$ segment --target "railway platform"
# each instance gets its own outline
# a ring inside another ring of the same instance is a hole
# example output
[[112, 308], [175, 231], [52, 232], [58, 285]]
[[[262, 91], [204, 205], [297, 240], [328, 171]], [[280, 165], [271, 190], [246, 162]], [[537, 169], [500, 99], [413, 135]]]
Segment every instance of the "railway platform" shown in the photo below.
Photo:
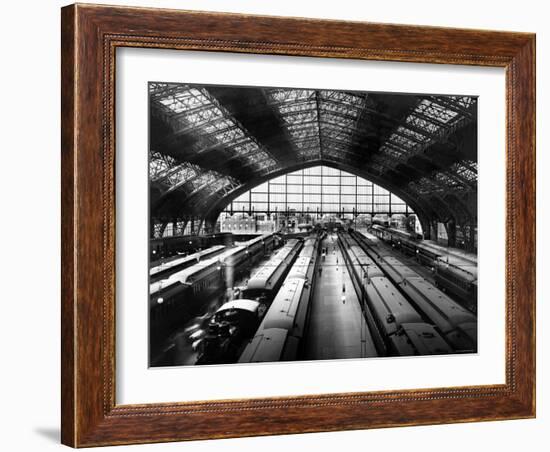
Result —
[[361, 311], [360, 305], [338, 244], [336, 234], [329, 234], [320, 245], [328, 250], [325, 260], [320, 258], [321, 275], [317, 277], [312, 303], [309, 323], [306, 334], [304, 359], [309, 360], [371, 357], [376, 355], [376, 350], [371, 336]]

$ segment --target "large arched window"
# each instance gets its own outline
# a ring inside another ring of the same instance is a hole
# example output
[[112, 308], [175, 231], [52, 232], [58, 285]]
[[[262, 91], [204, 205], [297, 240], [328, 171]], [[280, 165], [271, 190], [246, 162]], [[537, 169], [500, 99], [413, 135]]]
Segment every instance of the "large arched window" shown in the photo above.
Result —
[[263, 213], [279, 213], [292, 212], [298, 214], [323, 215], [334, 215], [347, 218], [353, 215], [370, 214], [385, 214], [389, 215], [398, 214], [408, 215], [414, 213], [410, 207], [401, 199], [388, 191], [365, 179], [337, 169], [323, 166], [319, 166], [311, 168], [299, 170], [276, 178], [262, 184], [241, 195], [223, 209], [226, 214], [243, 213], [249, 215]]
[[414, 213], [410, 207], [402, 200], [387, 190], [367, 180], [344, 171], [324, 166], [317, 166], [312, 168], [304, 169], [280, 176], [262, 184], [244, 193], [225, 207], [224, 212], [231, 214], [241, 212], [248, 214], [255, 213], [279, 213], [288, 212], [344, 216], [355, 214], [386, 214], [390, 215], [400, 213], [408, 215]]

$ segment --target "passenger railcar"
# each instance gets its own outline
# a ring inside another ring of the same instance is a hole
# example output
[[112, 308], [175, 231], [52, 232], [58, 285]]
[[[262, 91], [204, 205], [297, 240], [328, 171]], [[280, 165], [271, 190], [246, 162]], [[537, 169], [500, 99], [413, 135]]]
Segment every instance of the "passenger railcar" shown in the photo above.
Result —
[[232, 287], [235, 279], [251, 268], [263, 255], [271, 250], [274, 242], [273, 235], [257, 237], [238, 246], [229, 249], [212, 257], [202, 260], [194, 265], [174, 273], [168, 277], [151, 283], [149, 291], [150, 331], [152, 343], [166, 336], [176, 327], [199, 313], [208, 298], [228, 287]]
[[418, 262], [433, 269], [435, 273], [436, 284], [445, 291], [453, 295], [473, 312], [477, 312], [477, 257], [471, 253], [467, 253], [463, 251], [440, 246], [430, 241], [424, 241], [420, 242], [413, 239], [411, 235], [403, 231], [398, 231], [382, 227], [378, 225], [371, 229], [375, 236], [389, 243], [396, 249], [402, 251], [405, 255], [415, 256]]
[[201, 259], [205, 259], [220, 254], [226, 247], [223, 245], [217, 245], [189, 255], [175, 258], [165, 262], [161, 261], [158, 261], [154, 263], [149, 272], [150, 278], [150, 283], [163, 279], [176, 271], [184, 269], [200, 262]]
[[434, 266], [435, 270], [434, 278], [438, 287], [452, 294], [462, 301], [472, 312], [477, 312], [477, 269], [467, 265], [463, 267], [447, 262], [442, 259], [437, 259]]
[[276, 239], [274, 234], [269, 234], [256, 237], [248, 241], [239, 243], [239, 252], [230, 255], [223, 259], [223, 266], [225, 283], [226, 287], [233, 287], [236, 279], [252, 268], [259, 261], [273, 250], [276, 244]]
[[[365, 315], [374, 340], [381, 355], [400, 355], [437, 354], [450, 353], [450, 347], [435, 329], [425, 322], [421, 316], [382, 271], [375, 260], [368, 256], [362, 248], [349, 234], [340, 234], [339, 239], [343, 254], [349, 269], [352, 280], [357, 293], [361, 300]], [[418, 340], [416, 344], [409, 335], [422, 336], [423, 331], [426, 339], [422, 348], [417, 348]], [[405, 329], [404, 325], [413, 325], [417, 327]]]
[[306, 328], [319, 254], [319, 241], [315, 236], [306, 240], [298, 258], [290, 270], [288, 275], [268, 310], [258, 330], [241, 355], [239, 362], [257, 362], [290, 361], [297, 359], [300, 353], [301, 342]]
[[298, 254], [302, 245], [302, 241], [297, 239], [291, 239], [274, 255], [258, 269], [248, 281], [246, 287], [243, 291], [243, 298], [264, 300], [269, 303], [273, 298], [281, 286], [285, 277]]
[[173, 236], [153, 239], [149, 240], [150, 252], [150, 259], [153, 260], [170, 257], [182, 252], [193, 253], [198, 250], [217, 245], [232, 246], [234, 241], [234, 235], [230, 233], [216, 233], [216, 234]]
[[[300, 240], [289, 240], [287, 244], [258, 269], [254, 275], [248, 280], [246, 288], [242, 292], [243, 298], [227, 303], [214, 314], [209, 322], [207, 336], [199, 343], [200, 355], [197, 364], [231, 363], [237, 360], [242, 350], [243, 342], [253, 336], [270, 303], [285, 277], [302, 244]], [[254, 247], [261, 242], [256, 239], [244, 255], [252, 258], [256, 252]], [[253, 317], [246, 313], [251, 310], [242, 307], [251, 306], [251, 302], [255, 304]], [[237, 261], [238, 255], [233, 260]], [[239, 309], [234, 307], [240, 305]], [[239, 303], [244, 300], [244, 304]]]
[[402, 333], [400, 339], [412, 342], [419, 355], [442, 354], [449, 354], [453, 352], [452, 348], [449, 345], [441, 336], [432, 325], [424, 323], [404, 323], [402, 326]]
[[[221, 264], [216, 258], [210, 258], [181, 271], [175, 273], [165, 279], [150, 284], [150, 294], [149, 303], [150, 317], [149, 317], [151, 336], [153, 342], [170, 333], [179, 323], [192, 317], [199, 309], [200, 301], [220, 290], [223, 286], [223, 276]], [[228, 252], [238, 252], [238, 248]]]
[[389, 227], [390, 223], [390, 221], [386, 215], [377, 214], [373, 216], [372, 223], [372, 224], [377, 225], [384, 227]]
[[475, 316], [444, 293], [416, 272], [394, 256], [394, 251], [385, 246], [379, 246], [375, 241], [371, 240], [360, 233], [356, 232], [352, 235], [357, 238], [369, 256], [374, 259], [382, 270], [420, 312], [424, 314], [438, 329], [449, 344], [458, 352], [475, 352], [477, 348], [477, 320]]
[[463, 250], [451, 247], [446, 247], [439, 244], [431, 240], [422, 240], [422, 247], [431, 249], [435, 253], [442, 257], [446, 257], [449, 256], [449, 258], [461, 263], [464, 265], [468, 264], [474, 267], [477, 267], [477, 256], [475, 253], [467, 252]]

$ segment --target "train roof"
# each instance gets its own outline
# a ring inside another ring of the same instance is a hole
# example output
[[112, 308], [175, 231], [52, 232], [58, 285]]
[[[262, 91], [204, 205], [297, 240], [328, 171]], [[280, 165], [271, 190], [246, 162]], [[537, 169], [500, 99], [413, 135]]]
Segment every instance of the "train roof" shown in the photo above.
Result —
[[305, 283], [304, 279], [296, 278], [287, 278], [274, 299], [268, 311], [261, 324], [259, 329], [282, 328], [291, 329], [298, 309], [303, 287]]
[[477, 266], [466, 262], [462, 260], [449, 256], [447, 261], [447, 257], [443, 258], [438, 258], [436, 265], [439, 269], [444, 269], [446, 272], [458, 274], [461, 278], [470, 280], [470, 282], [477, 280]]
[[236, 242], [244, 246], [249, 246], [254, 244], [260, 241], [262, 241], [272, 236], [273, 236], [272, 232], [267, 234], [260, 234], [253, 238], [249, 240], [241, 242]]
[[433, 326], [425, 323], [404, 323], [401, 325], [403, 330], [418, 352], [421, 355], [448, 354], [454, 352], [447, 343], [435, 329]]
[[384, 274], [379, 267], [367, 254], [363, 253], [363, 254], [356, 255], [357, 266], [358, 265], [366, 272], [369, 277], [384, 276]]
[[256, 362], [273, 362], [280, 361], [285, 345], [288, 331], [284, 329], [272, 328], [259, 331], [245, 348], [239, 359], [239, 363]]
[[220, 307], [216, 312], [217, 313], [223, 312], [223, 311], [236, 309], [237, 310], [243, 310], [253, 312], [257, 312], [260, 303], [254, 300], [244, 299], [238, 299], [227, 302]]
[[410, 233], [406, 231], [399, 229], [391, 227], [388, 227], [387, 230], [392, 233], [395, 233], [402, 236], [410, 237]]
[[267, 285], [269, 285], [269, 280], [273, 275], [276, 270], [285, 262], [283, 258], [278, 257], [274, 257], [267, 262], [263, 264], [249, 280], [247, 284], [247, 289], [254, 289], [263, 288]]
[[[372, 286], [373, 291], [368, 291], [371, 303], [381, 316], [380, 320], [387, 323], [386, 328], [393, 323], [397, 327], [403, 323], [413, 323], [422, 322], [422, 319], [418, 313], [387, 277], [376, 276], [369, 279], [368, 285]], [[391, 314], [394, 318], [392, 322], [388, 322], [387, 316]], [[377, 296], [372, 296], [374, 291]]]
[[240, 251], [245, 248], [242, 246], [238, 246], [223, 252], [217, 256], [205, 259], [190, 267], [174, 273], [167, 278], [155, 282], [150, 285], [150, 295], [156, 294], [158, 292], [176, 284], [189, 284], [189, 279], [198, 273], [207, 268], [217, 265], [225, 259]]
[[150, 268], [149, 274], [153, 276], [160, 272], [168, 270], [171, 268], [176, 267], [200, 258], [206, 255], [209, 255], [225, 248], [225, 245], [217, 245], [204, 250], [200, 251], [184, 257], [179, 257], [169, 261], [161, 263]]
[[414, 300], [430, 319], [444, 331], [445, 329], [441, 323], [440, 316], [445, 322], [449, 322], [452, 328], [462, 323], [470, 322], [475, 323], [476, 319], [474, 315], [456, 302], [432, 284], [421, 277], [417, 276], [418, 277], [406, 279], [406, 290]]
[[477, 343], [478, 331], [477, 326], [478, 328], [477, 322], [467, 322], [459, 325], [459, 327], [476, 345]]
[[398, 259], [392, 256], [385, 256], [382, 262], [379, 262], [379, 265], [385, 269], [393, 279], [395, 283], [400, 284], [404, 279], [411, 278], [415, 278], [419, 277], [419, 274], [404, 263]]
[[299, 241], [295, 239], [291, 239], [279, 251], [260, 267], [249, 280], [247, 285], [247, 289], [253, 289], [264, 288], [268, 284], [269, 280], [277, 269], [283, 264], [288, 256], [295, 248]]
[[298, 277], [305, 278], [313, 258], [308, 256], [299, 256], [293, 265], [287, 277], [288, 278]]
[[310, 258], [315, 254], [315, 247], [310, 245], [304, 245], [304, 246], [300, 252], [299, 256], [301, 257], [305, 257]]

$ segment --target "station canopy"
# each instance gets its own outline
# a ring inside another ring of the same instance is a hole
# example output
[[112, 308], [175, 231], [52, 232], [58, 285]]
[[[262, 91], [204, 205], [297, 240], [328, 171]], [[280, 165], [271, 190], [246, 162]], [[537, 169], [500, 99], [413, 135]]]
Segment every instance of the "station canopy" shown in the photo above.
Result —
[[151, 214], [156, 219], [169, 219], [193, 216], [213, 220], [236, 198], [256, 186], [276, 177], [301, 169], [322, 166], [338, 169], [367, 179], [400, 197], [424, 220], [453, 221], [464, 224], [476, 222], [477, 215], [477, 98], [455, 95], [413, 95], [305, 89], [237, 87], [160, 83], [149, 83], [150, 109], [150, 186]]

